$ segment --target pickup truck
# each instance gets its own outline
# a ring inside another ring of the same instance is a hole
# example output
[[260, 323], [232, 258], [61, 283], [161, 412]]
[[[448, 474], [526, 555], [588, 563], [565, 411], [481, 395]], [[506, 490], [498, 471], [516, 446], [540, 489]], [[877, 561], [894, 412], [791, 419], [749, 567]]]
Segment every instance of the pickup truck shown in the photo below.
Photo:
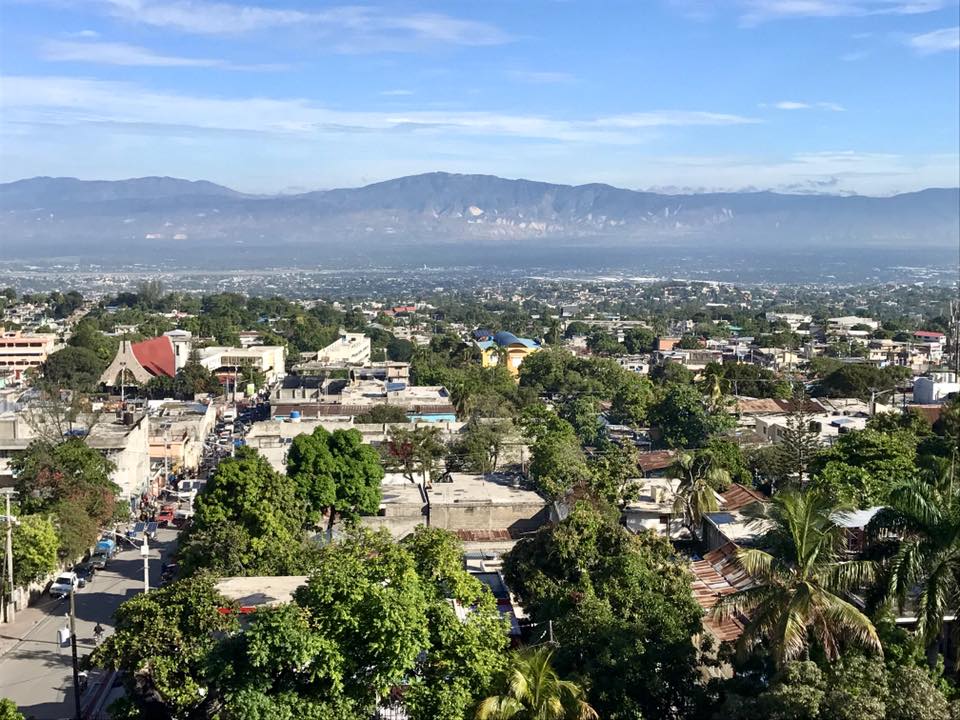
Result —
[[86, 584], [75, 572], [65, 572], [58, 576], [51, 585], [49, 591], [51, 597], [58, 598], [63, 597], [82, 587]]
[[156, 515], [155, 520], [159, 527], [168, 527], [173, 522], [175, 515], [175, 506], [164, 506]]

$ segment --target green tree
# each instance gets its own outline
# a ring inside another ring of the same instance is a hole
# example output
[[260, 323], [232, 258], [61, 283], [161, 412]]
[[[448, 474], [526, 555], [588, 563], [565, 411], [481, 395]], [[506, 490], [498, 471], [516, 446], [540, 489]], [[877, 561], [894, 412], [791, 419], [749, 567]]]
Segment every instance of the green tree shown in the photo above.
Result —
[[25, 515], [18, 518], [20, 523], [15, 526], [12, 535], [12, 547], [14, 563], [14, 584], [21, 587], [45, 577], [56, 570], [58, 566], [58, 558], [59, 540], [53, 523], [49, 517], [41, 515]]
[[916, 438], [910, 431], [883, 432], [868, 428], [839, 436], [830, 447], [819, 452], [811, 464], [812, 486], [820, 488], [837, 502], [862, 506], [883, 504], [892, 488], [906, 481], [916, 474]]
[[83, 347], [68, 346], [49, 355], [43, 366], [43, 374], [45, 381], [57, 387], [66, 388], [79, 391], [93, 391], [100, 385], [100, 377], [107, 365], [94, 351]]
[[807, 407], [808, 401], [805, 394], [799, 393], [794, 396], [791, 409], [787, 417], [786, 426], [775, 451], [776, 479], [781, 482], [803, 485], [808, 479], [808, 469], [822, 448], [820, 433], [812, 424], [812, 419]]
[[663, 395], [651, 408], [649, 412], [651, 424], [659, 429], [662, 444], [671, 448], [694, 448], [703, 447], [712, 435], [732, 425], [732, 419], [727, 414], [710, 412], [704, 399], [694, 386], [673, 384], [667, 387]]
[[110, 478], [115, 466], [98, 451], [88, 447], [80, 438], [72, 438], [61, 442], [33, 441], [21, 455], [12, 461], [11, 466], [16, 474], [16, 485], [24, 515], [37, 514], [50, 514], [55, 515], [60, 551], [65, 558], [78, 558], [97, 538], [101, 529], [112, 522], [117, 511], [116, 501], [119, 489]]
[[682, 517], [684, 524], [694, 537], [698, 537], [704, 515], [719, 510], [717, 492], [724, 490], [731, 484], [729, 472], [714, 463], [709, 455], [681, 452], [669, 470], [670, 476], [679, 480], [674, 502], [674, 513]]
[[126, 693], [126, 712], [132, 717], [205, 717], [216, 701], [215, 693], [210, 693], [205, 678], [208, 657], [222, 635], [239, 629], [234, 615], [221, 612], [229, 603], [216, 592], [212, 576], [197, 575], [146, 593], [137, 594], [120, 605], [115, 614], [115, 632], [95, 650], [90, 659], [92, 664], [121, 671]]
[[591, 477], [590, 488], [597, 497], [616, 507], [622, 508], [630, 501], [637, 497], [639, 489], [637, 482], [642, 473], [639, 467], [639, 454], [633, 445], [622, 446], [614, 443], [608, 443], [600, 453], [593, 458], [590, 464]]
[[11, 700], [7, 698], [0, 698], [0, 720], [24, 720], [24, 716], [19, 711], [16, 704]]
[[624, 331], [624, 339], [623, 343], [628, 353], [633, 354], [637, 354], [650, 352], [653, 346], [655, 339], [654, 332], [645, 328], [630, 328]]
[[[412, 554], [427, 604], [426, 614], [429, 637], [427, 648], [416, 666], [416, 676], [404, 693], [404, 705], [411, 716], [420, 720], [457, 720], [465, 717], [478, 700], [492, 690], [497, 675], [505, 666], [508, 624], [500, 615], [494, 598], [487, 588], [464, 569], [463, 554], [459, 540], [450, 532], [436, 528], [419, 527], [400, 544]], [[459, 617], [451, 602], [470, 609], [464, 618]]]
[[337, 658], [337, 672], [343, 679], [339, 692], [359, 707], [371, 711], [390, 689], [404, 681], [420, 656], [429, 646], [431, 632], [424, 621], [427, 611], [427, 597], [421, 585], [414, 560], [410, 554], [391, 540], [386, 531], [374, 533], [360, 531], [352, 534], [342, 542], [325, 545], [321, 550], [319, 563], [305, 585], [295, 592], [295, 602], [309, 612], [311, 630], [331, 643], [333, 656]]
[[943, 624], [943, 617], [957, 610], [956, 599], [960, 591], [960, 492], [949, 480], [932, 485], [914, 477], [898, 485], [889, 495], [889, 509], [880, 513], [871, 524], [878, 529], [887, 529], [899, 538], [894, 555], [887, 564], [888, 594], [902, 612], [909, 600], [916, 599], [917, 631], [927, 648], [931, 659], [935, 656], [936, 646]]
[[615, 355], [622, 354], [624, 349], [614, 336], [599, 327], [591, 330], [587, 337], [587, 346], [590, 351], [598, 355]]
[[602, 439], [604, 427], [600, 418], [598, 404], [596, 399], [588, 396], [574, 396], [565, 401], [562, 406], [560, 414], [572, 427], [583, 446], [595, 446]]
[[[306, 520], [302, 502], [293, 480], [273, 470], [267, 461], [254, 450], [245, 447], [234, 457], [222, 461], [202, 494], [196, 498], [193, 523], [183, 539], [178, 553], [183, 573], [188, 574], [204, 569], [222, 573], [226, 570], [238, 575], [269, 575], [296, 574], [308, 568], [311, 555], [303, 530]], [[229, 559], [233, 566], [226, 566]]]
[[379, 508], [381, 497], [381, 483], [384, 476], [383, 466], [376, 450], [364, 443], [358, 430], [336, 430], [332, 434], [319, 425], [310, 435], [303, 434], [295, 438], [288, 454], [288, 475], [297, 484], [301, 497], [306, 500], [308, 515], [315, 524], [322, 513], [328, 516], [328, 535], [332, 535], [332, 530], [338, 515], [352, 522], [361, 515], [374, 515]]
[[496, 470], [501, 452], [511, 427], [509, 421], [492, 421], [473, 418], [463, 427], [461, 438], [450, 446], [446, 467], [480, 473], [489, 473]]
[[697, 717], [703, 697], [698, 668], [698, 652], [690, 637], [700, 634], [702, 612], [691, 596], [687, 565], [679, 563], [668, 541], [651, 533], [633, 535], [619, 524], [619, 513], [605, 514], [579, 502], [567, 518], [519, 541], [504, 559], [505, 579], [541, 633], [551, 620], [558, 647], [555, 655], [558, 672], [584, 679], [590, 702], [602, 717], [617, 720], [640, 717], [663, 718]]
[[589, 484], [590, 471], [577, 437], [571, 432], [557, 432], [544, 436], [532, 445], [529, 472], [538, 490], [548, 498], [553, 499], [562, 498], [575, 487]]
[[408, 423], [409, 419], [407, 413], [408, 411], [398, 405], [379, 404], [372, 407], [362, 414], [355, 416], [354, 421], [359, 424], [385, 424]]
[[428, 427], [416, 427], [411, 429], [398, 427], [392, 427], [389, 432], [389, 436], [386, 446], [388, 461], [394, 467], [399, 469], [412, 483], [416, 482], [415, 475], [419, 475], [421, 484], [426, 484], [432, 481], [432, 473], [436, 462], [446, 455], [447, 449], [440, 437], [440, 428]]
[[653, 400], [653, 386], [647, 378], [638, 376], [628, 378], [622, 383], [613, 396], [610, 410], [608, 414], [611, 420], [616, 423], [628, 425], [636, 428], [645, 426], [647, 419], [648, 410]]
[[838, 509], [818, 493], [787, 490], [777, 494], [761, 510], [770, 527], [761, 543], [771, 551], [755, 548], [741, 548], [736, 560], [755, 581], [754, 585], [721, 599], [712, 612], [721, 619], [737, 612], [750, 618], [738, 642], [741, 652], [764, 641], [778, 666], [806, 655], [813, 640], [830, 660], [838, 657], [844, 642], [875, 652], [881, 652], [880, 642], [875, 628], [868, 618], [845, 598], [846, 594], [867, 584], [874, 578], [873, 564], [866, 561], [844, 561], [845, 535], [830, 517]]
[[481, 702], [476, 713], [476, 720], [589, 720], [600, 716], [586, 701], [583, 689], [574, 682], [561, 679], [550, 663], [553, 653], [549, 648], [542, 647], [514, 653], [504, 679], [505, 694], [488, 697]]

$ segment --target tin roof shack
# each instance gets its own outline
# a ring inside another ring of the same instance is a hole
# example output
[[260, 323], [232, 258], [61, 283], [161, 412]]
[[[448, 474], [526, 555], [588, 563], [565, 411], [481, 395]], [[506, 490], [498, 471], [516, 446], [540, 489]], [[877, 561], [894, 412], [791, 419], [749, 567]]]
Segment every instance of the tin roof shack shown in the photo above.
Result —
[[495, 474], [485, 476], [460, 473], [452, 473], [448, 482], [435, 482], [427, 491], [428, 525], [454, 531], [480, 531], [486, 533], [505, 531], [514, 539], [520, 535], [537, 529], [549, 520], [549, 504], [538, 493], [523, 489], [513, 482]]
[[734, 483], [721, 496], [720, 511], [704, 515], [702, 530], [703, 540], [709, 552], [731, 542], [737, 545], [751, 545], [771, 528], [769, 521], [755, 517], [753, 505], [767, 501], [764, 495], [750, 488]]
[[753, 580], [742, 568], [736, 558], [737, 545], [731, 543], [727, 543], [722, 546], [705, 554], [702, 559], [696, 559], [691, 562], [691, 567], [694, 577], [692, 588], [695, 600], [706, 613], [702, 625], [719, 641], [734, 641], [742, 634], [747, 618], [737, 615], [728, 616], [722, 620], [716, 620], [710, 616], [710, 612], [721, 599], [753, 585]]

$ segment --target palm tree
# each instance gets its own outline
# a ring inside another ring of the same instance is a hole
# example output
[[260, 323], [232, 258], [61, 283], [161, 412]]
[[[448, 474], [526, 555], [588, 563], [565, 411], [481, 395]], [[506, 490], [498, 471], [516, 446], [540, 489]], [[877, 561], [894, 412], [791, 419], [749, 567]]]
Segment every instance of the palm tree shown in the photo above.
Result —
[[506, 694], [489, 697], [482, 701], [476, 710], [476, 720], [593, 720], [599, 717], [595, 710], [584, 700], [585, 693], [581, 686], [574, 682], [560, 679], [551, 664], [552, 650], [543, 647], [516, 653], [512, 656], [506, 677]]
[[873, 579], [873, 564], [865, 561], [842, 561], [846, 537], [830, 517], [838, 509], [819, 493], [789, 490], [780, 493], [757, 512], [758, 518], [768, 521], [770, 529], [765, 535], [764, 543], [772, 552], [759, 549], [740, 549], [737, 553], [738, 564], [756, 581], [752, 586], [721, 599], [712, 612], [719, 620], [738, 613], [749, 618], [738, 642], [738, 650], [742, 653], [761, 641], [767, 642], [777, 665], [808, 655], [811, 639], [816, 640], [831, 661], [839, 656], [842, 643], [849, 642], [866, 650], [883, 653], [874, 625], [847, 597]]
[[898, 547], [889, 564], [888, 595], [902, 611], [909, 597], [916, 597], [917, 632], [922, 636], [932, 657], [943, 623], [944, 614], [957, 614], [960, 594], [960, 489], [954, 485], [952, 467], [938, 482], [932, 483], [919, 479], [909, 481], [892, 490], [887, 509], [878, 514], [873, 524], [875, 528], [890, 531], [899, 537]]
[[669, 476], [680, 481], [674, 497], [674, 513], [682, 517], [684, 524], [696, 538], [704, 516], [719, 509], [716, 490], [724, 489], [732, 482], [729, 473], [712, 462], [708, 456], [698, 456], [691, 452], [684, 452], [679, 455], [669, 471]]

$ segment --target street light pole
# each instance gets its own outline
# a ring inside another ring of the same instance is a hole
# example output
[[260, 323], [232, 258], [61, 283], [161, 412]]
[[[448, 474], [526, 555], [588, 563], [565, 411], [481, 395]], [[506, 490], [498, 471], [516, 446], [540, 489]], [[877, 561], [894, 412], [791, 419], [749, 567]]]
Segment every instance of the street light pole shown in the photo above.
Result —
[[70, 637], [72, 657], [72, 666], [74, 686], [74, 693], [76, 720], [82, 720], [81, 707], [81, 694], [79, 670], [77, 645], [75, 615], [75, 595], [76, 587], [72, 586], [69, 594], [70, 610]]
[[143, 559], [143, 571], [144, 593], [149, 593], [149, 549], [147, 536], [144, 532], [144, 537], [140, 552]]

